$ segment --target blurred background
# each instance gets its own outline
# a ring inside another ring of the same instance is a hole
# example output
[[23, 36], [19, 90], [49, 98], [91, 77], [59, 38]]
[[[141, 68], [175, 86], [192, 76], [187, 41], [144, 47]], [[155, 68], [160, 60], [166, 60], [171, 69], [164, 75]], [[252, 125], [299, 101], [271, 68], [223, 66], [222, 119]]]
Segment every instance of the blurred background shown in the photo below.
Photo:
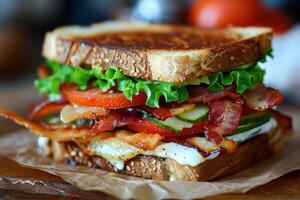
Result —
[[225, 27], [229, 25], [242, 26], [271, 26], [274, 30], [275, 36], [273, 45], [275, 58], [271, 60], [264, 66], [268, 69], [266, 79], [267, 83], [283, 91], [288, 103], [297, 104], [300, 100], [300, 45], [300, 1], [296, 0], [64, 0], [0, 0], [0, 107], [7, 107], [25, 113], [28, 105], [39, 97], [33, 87], [33, 80], [36, 76], [36, 68], [43, 60], [40, 53], [45, 32], [53, 29], [58, 26], [73, 24], [85, 25], [111, 19], [131, 19], [163, 23], [182, 24], [205, 28], [218, 27]]

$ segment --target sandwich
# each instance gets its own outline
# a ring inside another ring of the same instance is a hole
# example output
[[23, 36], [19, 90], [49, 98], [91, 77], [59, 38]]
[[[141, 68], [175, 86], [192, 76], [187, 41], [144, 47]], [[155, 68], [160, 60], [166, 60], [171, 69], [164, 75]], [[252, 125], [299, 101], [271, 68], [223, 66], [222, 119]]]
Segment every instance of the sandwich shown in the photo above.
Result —
[[135, 22], [109, 21], [85, 27], [73, 26], [59, 28], [46, 34], [42, 51], [45, 62], [38, 67], [38, 78], [34, 83], [37, 90], [44, 95], [41, 101], [31, 106], [28, 118], [8, 110], [0, 109], [0, 114], [26, 127], [32, 132], [38, 135], [38, 144], [45, 156], [51, 156], [56, 160], [64, 160], [71, 164], [103, 169], [123, 174], [150, 179], [188, 181], [211, 181], [241, 171], [279, 151], [283, 140], [291, 130], [291, 119], [274, 108], [284, 100], [279, 91], [263, 84], [265, 70], [260, 67], [272, 54], [271, 42], [272, 30], [268, 28], [250, 27], [245, 28], [233, 27], [221, 29], [199, 29], [188, 27]]

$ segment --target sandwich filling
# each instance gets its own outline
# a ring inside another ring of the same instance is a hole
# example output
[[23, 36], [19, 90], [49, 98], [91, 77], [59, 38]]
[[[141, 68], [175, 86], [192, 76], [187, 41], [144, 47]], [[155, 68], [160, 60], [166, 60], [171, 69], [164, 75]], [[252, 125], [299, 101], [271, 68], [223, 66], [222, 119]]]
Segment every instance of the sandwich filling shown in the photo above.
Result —
[[48, 60], [38, 68], [39, 79], [35, 81], [35, 87], [46, 96], [41, 102], [31, 107], [29, 120], [13, 114], [1, 111], [1, 114], [8, 116], [20, 124], [24, 125], [40, 136], [39, 143], [43, 144], [49, 139], [61, 142], [74, 142], [87, 154], [93, 156], [100, 156], [109, 161], [116, 169], [120, 170], [124, 169], [124, 163], [138, 155], [151, 155], [175, 160], [180, 164], [194, 167], [207, 160], [212, 159], [223, 153], [232, 153], [242, 144], [259, 135], [269, 133], [279, 127], [283, 132], [291, 130], [291, 122], [289, 118], [275, 111], [274, 107], [282, 102], [283, 98], [278, 90], [264, 86], [263, 81], [265, 71], [258, 65], [265, 61], [270, 52], [256, 62], [236, 67], [232, 71], [222, 72], [209, 76], [199, 77], [195, 79], [179, 83], [161, 82], [153, 80], [145, 80], [125, 76], [115, 65], [104, 69], [100, 66], [69, 66]]

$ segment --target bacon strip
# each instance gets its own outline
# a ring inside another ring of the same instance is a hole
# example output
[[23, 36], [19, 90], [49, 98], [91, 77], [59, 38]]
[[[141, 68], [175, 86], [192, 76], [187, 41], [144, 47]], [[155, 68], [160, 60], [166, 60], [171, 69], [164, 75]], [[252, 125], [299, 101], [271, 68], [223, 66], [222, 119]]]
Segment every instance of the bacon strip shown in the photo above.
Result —
[[142, 110], [146, 111], [146, 112], [151, 114], [152, 115], [156, 118], [162, 120], [164, 120], [168, 118], [173, 116], [172, 111], [171, 113], [170, 109], [161, 107], [159, 108], [153, 108], [145, 106], [140, 106], [139, 108]]
[[113, 110], [107, 116], [98, 118], [95, 122], [94, 125], [90, 131], [90, 136], [96, 135], [104, 131], [110, 131], [116, 129], [114, 128], [125, 126], [134, 122], [138, 119], [138, 116], [135, 111], [130, 112], [129, 110], [128, 112], [125, 110]]
[[189, 103], [200, 103], [198, 102], [204, 103], [208, 103], [212, 102], [217, 101], [225, 97], [227, 97], [231, 99], [236, 100], [240, 98], [240, 95], [234, 92], [235, 85], [231, 85], [223, 90], [224, 91], [216, 92], [210, 92], [207, 87], [201, 86], [194, 86], [189, 88], [190, 99], [189, 97], [188, 102]]
[[246, 105], [255, 110], [263, 111], [264, 110], [269, 109], [279, 104], [283, 101], [283, 97], [278, 90], [269, 87], [265, 87], [261, 86], [256, 88], [247, 90], [243, 95], [242, 95], [246, 103]]
[[36, 119], [41, 118], [47, 116], [52, 113], [59, 112], [61, 111], [63, 107], [67, 105], [69, 103], [66, 101], [67, 100], [63, 98], [58, 101], [53, 102], [48, 99], [45, 100], [34, 106], [30, 109], [29, 116], [30, 119]]
[[42, 136], [47, 137], [56, 141], [65, 141], [63, 142], [70, 141], [75, 141], [79, 139], [87, 138], [89, 133], [89, 129], [65, 129], [49, 130], [45, 128], [39, 124], [33, 122], [14, 112], [3, 109], [0, 109], [0, 116], [7, 118], [12, 120], [18, 124], [23, 126], [28, 129], [32, 132], [38, 135]]
[[78, 119], [94, 119], [98, 116], [103, 116], [108, 114], [106, 113], [110, 112], [106, 109], [97, 107], [89, 107], [75, 106], [68, 105], [64, 106], [60, 113], [60, 117], [61, 119], [64, 123], [68, 123]]
[[209, 105], [209, 120], [205, 127], [206, 127], [207, 133], [206, 132], [206, 137], [211, 140], [218, 144], [222, 141], [223, 135], [226, 135], [236, 130], [239, 124], [241, 115], [242, 115], [242, 107], [240, 104], [231, 102], [232, 101], [225, 100], [227, 101], [218, 101], [214, 102]]
[[86, 125], [80, 125], [64, 124], [49, 124], [45, 122], [38, 122], [40, 123], [36, 123], [38, 124], [45, 128], [49, 130], [64, 129], [68, 130], [73, 129], [90, 129], [90, 126]]
[[116, 137], [123, 141], [132, 145], [138, 148], [146, 150], [150, 150], [155, 149], [155, 148], [160, 142], [163, 138], [163, 137], [158, 134], [137, 133], [133, 133], [129, 131], [125, 130], [118, 130], [120, 131], [116, 131]]
[[234, 152], [237, 148], [238, 144], [235, 142], [231, 140], [224, 138], [222, 138], [221, 142], [220, 142], [217, 144], [210, 141], [205, 138], [201, 137], [191, 137], [187, 139], [187, 141], [188, 143], [196, 147], [197, 147], [197, 149], [206, 154], [208, 154], [219, 149], [219, 151], [221, 147], [227, 151], [229, 153], [230, 153]]
[[234, 131], [238, 127], [240, 120], [240, 119], [242, 112], [242, 106], [239, 104], [228, 101], [218, 101], [209, 105], [209, 120], [218, 126], [220, 130], [218, 132], [224, 135], [228, 134]]

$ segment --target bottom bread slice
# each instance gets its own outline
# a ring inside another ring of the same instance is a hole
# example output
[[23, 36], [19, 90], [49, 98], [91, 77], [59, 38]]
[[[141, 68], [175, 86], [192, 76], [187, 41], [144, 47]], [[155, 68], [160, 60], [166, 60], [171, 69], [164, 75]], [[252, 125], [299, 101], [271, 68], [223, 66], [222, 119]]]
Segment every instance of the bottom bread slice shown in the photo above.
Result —
[[175, 160], [162, 158], [161, 157], [140, 155], [133, 158], [125, 162], [125, 166], [123, 170], [118, 170], [106, 160], [99, 156], [91, 156], [83, 153], [83, 151], [74, 143], [62, 143], [67, 153], [66, 159], [74, 163], [90, 167], [99, 168], [124, 174], [132, 176], [150, 179], [167, 180], [192, 181], [209, 181], [221, 178], [240, 171], [249, 167], [250, 165], [262, 160], [271, 154], [271, 150], [268, 143], [269, 139], [266, 135], [259, 136], [239, 146], [235, 152], [231, 153], [223, 153], [214, 159], [205, 161], [205, 162], [194, 167], [178, 164]]

